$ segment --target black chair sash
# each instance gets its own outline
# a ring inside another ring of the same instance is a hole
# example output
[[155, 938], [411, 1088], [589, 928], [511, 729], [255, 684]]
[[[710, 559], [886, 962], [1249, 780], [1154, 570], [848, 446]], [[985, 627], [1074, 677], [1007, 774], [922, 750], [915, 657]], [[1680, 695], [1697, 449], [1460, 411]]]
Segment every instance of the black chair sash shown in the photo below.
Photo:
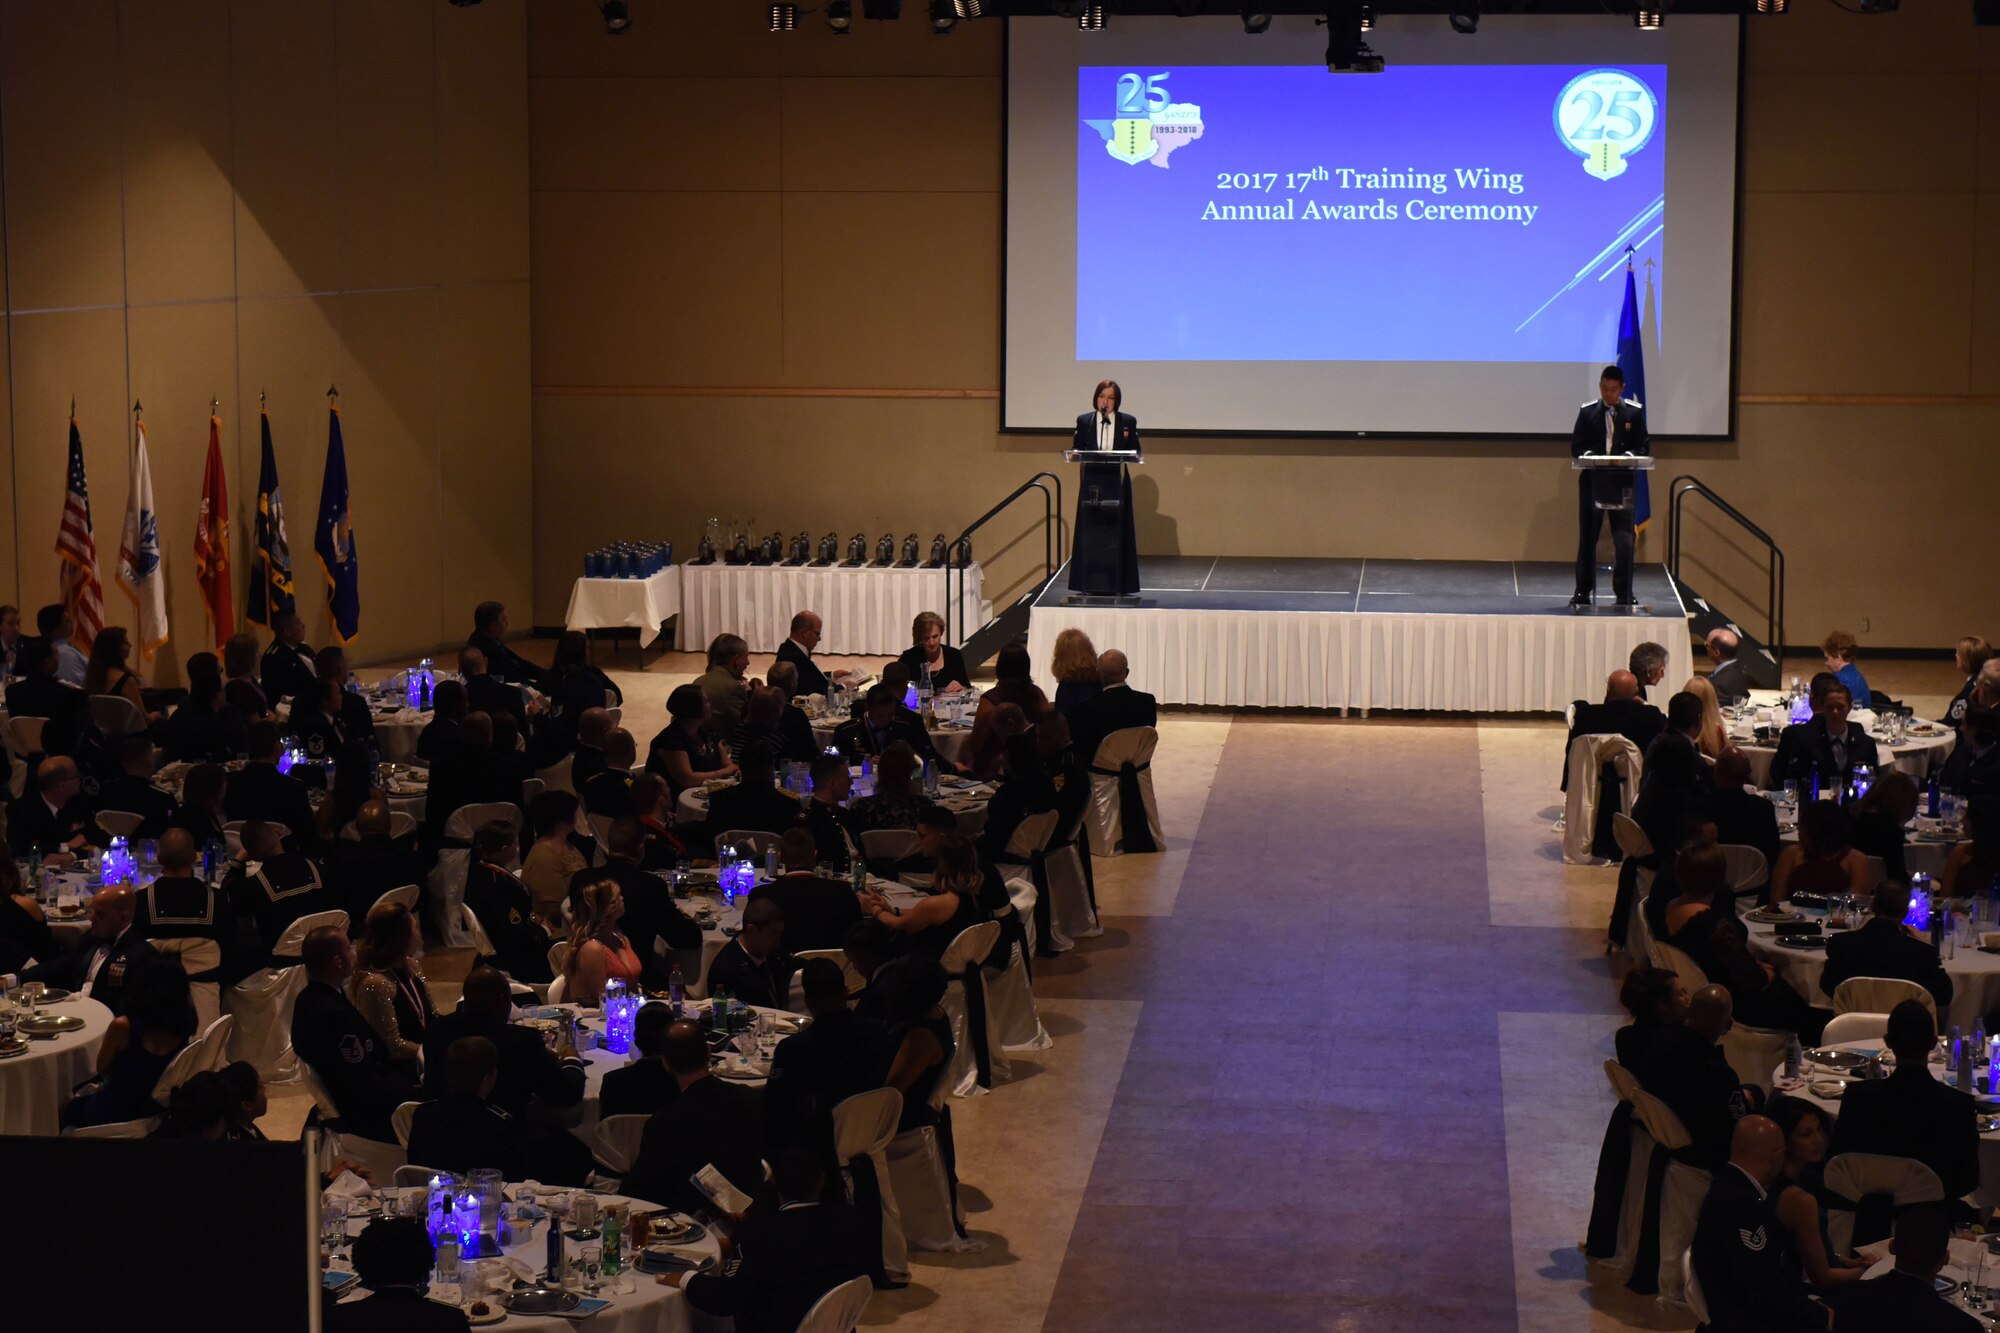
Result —
[[982, 972], [983, 960], [972, 960], [963, 971], [950, 978], [960, 982], [964, 988], [968, 1030], [967, 1037], [974, 1051], [977, 1082], [980, 1087], [990, 1089], [993, 1085], [990, 1051], [988, 1041], [987, 1005]]
[[1607, 1260], [1616, 1254], [1618, 1226], [1630, 1167], [1630, 1129], [1632, 1122], [1632, 1108], [1630, 1102], [1620, 1102], [1613, 1110], [1606, 1128], [1598, 1162], [1585, 1244], [1586, 1256]]
[[940, 1109], [935, 1129], [947, 1176], [950, 1218], [954, 1232], [963, 1240], [969, 1234], [960, 1219], [959, 1194], [959, 1183], [957, 1178], [955, 1144], [950, 1106], [946, 1106]]
[[881, 1185], [872, 1156], [864, 1152], [851, 1157], [846, 1164], [852, 1183], [852, 1206], [862, 1225], [869, 1228], [874, 1239], [869, 1248], [869, 1276], [876, 1289], [888, 1289], [905, 1285], [889, 1280], [882, 1250], [882, 1200]]
[[1827, 1206], [1833, 1209], [1848, 1210], [1854, 1212], [1853, 1244], [1857, 1246], [1888, 1238], [1891, 1234], [1896, 1211], [1893, 1196], [1882, 1191], [1866, 1194], [1857, 1199], [1848, 1199], [1828, 1192]]
[[1639, 1295], [1657, 1295], [1660, 1253], [1659, 1215], [1664, 1191], [1664, 1178], [1671, 1156], [1668, 1150], [1655, 1143], [1648, 1167], [1639, 1238], [1635, 1251], [1633, 1270], [1626, 1284], [1628, 1289]]
[[1138, 779], [1140, 774], [1150, 769], [1150, 764], [1136, 765], [1128, 761], [1115, 770], [1092, 765], [1089, 770], [1092, 774], [1117, 777], [1118, 783], [1123, 848], [1128, 853], [1151, 853], [1160, 850], [1153, 838], [1141, 788]]

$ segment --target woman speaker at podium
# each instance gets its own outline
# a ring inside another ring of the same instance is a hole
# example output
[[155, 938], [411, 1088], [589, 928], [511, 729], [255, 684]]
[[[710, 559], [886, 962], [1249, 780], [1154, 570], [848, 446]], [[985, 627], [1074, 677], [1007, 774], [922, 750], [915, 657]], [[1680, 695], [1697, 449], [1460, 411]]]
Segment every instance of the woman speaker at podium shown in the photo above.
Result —
[[[1130, 598], [1140, 591], [1129, 472], [1122, 461], [1108, 458], [1101, 461], [1082, 460], [1068, 582], [1073, 596]], [[1079, 416], [1071, 450], [1078, 455], [1115, 451], [1131, 455], [1142, 451], [1135, 417], [1120, 410], [1123, 394], [1117, 382], [1105, 379], [1096, 386], [1093, 410]]]
[[1099, 382], [1093, 396], [1094, 408], [1078, 417], [1072, 448], [1076, 451], [1114, 450], [1140, 452], [1142, 448], [1135, 417], [1122, 411], [1122, 391], [1115, 381], [1107, 379]]

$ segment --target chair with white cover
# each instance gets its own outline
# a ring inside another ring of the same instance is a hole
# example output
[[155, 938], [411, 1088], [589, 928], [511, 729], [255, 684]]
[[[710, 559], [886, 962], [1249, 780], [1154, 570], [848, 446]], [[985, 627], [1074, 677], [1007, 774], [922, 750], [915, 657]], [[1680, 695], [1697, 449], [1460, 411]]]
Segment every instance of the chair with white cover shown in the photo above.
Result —
[[1857, 1207], [1872, 1196], [1884, 1198], [1893, 1210], [1910, 1204], [1942, 1201], [1946, 1195], [1941, 1180], [1929, 1166], [1912, 1158], [1847, 1151], [1827, 1160], [1823, 1173], [1824, 1192], [1827, 1198], [1827, 1229], [1835, 1253], [1847, 1253], [1855, 1243], [1865, 1244], [1881, 1236], [1856, 1236]]
[[428, 878], [428, 893], [434, 919], [440, 923], [445, 946], [457, 948], [470, 947], [471, 940], [464, 933], [457, 908], [463, 903], [465, 885], [470, 865], [470, 844], [475, 833], [486, 824], [498, 820], [518, 830], [525, 823], [521, 808], [510, 802], [471, 803], [452, 811], [444, 823], [445, 846], [440, 849], [437, 862]]
[[407, 1165], [407, 1155], [402, 1144], [382, 1142], [350, 1133], [332, 1130], [325, 1122], [337, 1122], [340, 1118], [338, 1107], [323, 1081], [310, 1066], [301, 1061], [305, 1085], [312, 1096], [323, 1127], [326, 1131], [327, 1151], [334, 1158], [347, 1158], [366, 1169], [373, 1180], [391, 1179], [398, 1170]]
[[396, 1143], [407, 1150], [415, 1112], [422, 1103], [413, 1100], [400, 1103], [391, 1114], [390, 1122]]
[[913, 829], [871, 829], [861, 833], [861, 848], [864, 858], [872, 864], [880, 862], [898, 862], [914, 855], [918, 847], [918, 837]]
[[1754, 1027], [1736, 1022], [1720, 1042], [1725, 1058], [1740, 1082], [1757, 1087], [1768, 1096], [1771, 1091], [1774, 1070], [1782, 1062], [1792, 1033], [1786, 1031]]
[[[231, 1060], [246, 1060], [258, 1069], [267, 1083], [298, 1083], [303, 1066], [292, 1050], [290, 1036], [293, 1007], [308, 978], [302, 966], [293, 965], [280, 968], [262, 967], [228, 990], [228, 1011], [236, 1017], [230, 1047]], [[339, 910], [305, 915], [286, 928], [273, 952], [283, 957], [298, 958], [306, 935], [323, 926], [347, 931], [349, 923], [347, 913]]]
[[1824, 1045], [1831, 1046], [1854, 1042], [1879, 1040], [1886, 1036], [1889, 1014], [1882, 1012], [1852, 1012], [1838, 1015], [1828, 1021], [1822, 1035]]
[[222, 1010], [219, 976], [222, 960], [221, 946], [214, 939], [198, 936], [156, 938], [150, 941], [156, 953], [174, 959], [190, 979], [190, 994], [200, 1028], [204, 1029], [218, 1018]]
[[528, 778], [522, 780], [521, 797], [523, 808], [532, 803], [535, 798], [543, 793], [547, 788], [545, 783], [539, 778]]
[[1627, 813], [1613, 814], [1612, 823], [1615, 840], [1622, 854], [1628, 858], [1651, 856], [1655, 850], [1648, 836], [1640, 825]]
[[469, 905], [461, 902], [459, 906], [459, 927], [470, 941], [476, 958], [490, 958], [496, 956], [496, 949], [476, 914]]
[[1003, 1048], [994, 1040], [993, 1017], [986, 995], [982, 961], [997, 945], [1002, 925], [989, 921], [970, 927], [960, 933], [945, 950], [940, 962], [950, 981], [942, 1004], [951, 1022], [955, 1046], [950, 1069], [940, 1083], [961, 1096], [984, 1095], [995, 1082], [1005, 1081], [1010, 1073]]
[[549, 985], [545, 999], [546, 1004], [557, 1005], [564, 1003], [567, 992], [568, 979], [562, 973], [557, 973]]
[[939, 1078], [934, 1085], [929, 1104], [938, 1121], [900, 1133], [891, 1140], [887, 1150], [890, 1186], [896, 1199], [906, 1245], [912, 1250], [935, 1252], [971, 1252], [985, 1249], [984, 1243], [969, 1239], [965, 1234], [964, 1215], [951, 1162], [956, 1155], [947, 1148], [951, 1132], [948, 1079]]
[[1035, 952], [1037, 945], [1036, 906], [1040, 894], [1029, 878], [1011, 877], [1004, 882], [1017, 918], [1024, 926], [1025, 945], [1031, 955]]
[[[1658, 1294], [1663, 1302], [1684, 1302], [1684, 1267], [1682, 1259], [1691, 1245], [1698, 1216], [1712, 1179], [1710, 1172], [1674, 1158], [1668, 1161], [1661, 1189], [1658, 1226], [1659, 1236]], [[1657, 1144], [1671, 1153], [1690, 1146], [1691, 1138], [1678, 1116], [1654, 1095], [1638, 1088], [1632, 1098], [1634, 1115]]]
[[[222, 827], [226, 851], [232, 856], [242, 849], [241, 832], [249, 821], [243, 820], [227, 821]], [[288, 826], [281, 823], [272, 822], [271, 826], [281, 840], [289, 838], [291, 831]]]
[[1898, 1004], [1908, 1000], [1918, 1000], [1931, 1015], [1934, 1023], [1937, 1019], [1935, 998], [1925, 986], [1904, 979], [1866, 976], [1855, 976], [1842, 981], [1836, 988], [1832, 998], [1836, 1015], [1858, 1012], [1890, 1014]]
[[759, 864], [763, 863], [769, 853], [777, 848], [780, 840], [779, 835], [765, 831], [738, 829], [731, 829], [718, 834], [714, 841], [716, 847], [735, 846], [741, 854], [750, 856]]
[[1764, 883], [1768, 878], [1768, 864], [1764, 853], [1758, 848], [1737, 844], [1720, 844], [1725, 860], [1725, 883], [1732, 894], [1741, 894]]
[[[1128, 851], [1164, 851], [1164, 839], [1150, 769], [1158, 741], [1158, 731], [1151, 726], [1116, 730], [1103, 738], [1089, 764], [1091, 795], [1086, 817], [1092, 854], [1109, 857]], [[1143, 817], [1143, 827], [1135, 827]]]
[[856, 971], [848, 960], [844, 949], [803, 950], [796, 956], [801, 963], [820, 958], [828, 959], [841, 967], [850, 995], [857, 993], [866, 987], [866, 980]]
[[899, 1208], [890, 1180], [887, 1149], [896, 1136], [903, 1109], [903, 1095], [895, 1088], [881, 1088], [846, 1098], [831, 1109], [836, 1162], [840, 1164], [841, 1182], [847, 1201], [865, 1216], [870, 1211], [879, 1213], [882, 1276], [892, 1282], [907, 1282], [911, 1274]]
[[132, 1120], [80, 1127], [68, 1127], [60, 1130], [60, 1136], [67, 1138], [124, 1139], [147, 1139], [160, 1123], [160, 1117], [150, 1117], [144, 1119]]
[[1695, 991], [1709, 984], [1709, 978], [1692, 957], [1678, 947], [1661, 940], [1655, 940], [1652, 944], [1652, 954], [1656, 966], [1674, 972], [1690, 995]]
[[1017, 939], [1007, 951], [1007, 965], [1002, 969], [987, 968], [985, 981], [995, 1043], [1004, 1051], [1049, 1049], [1054, 1042], [1040, 1021], [1024, 946]]
[[[1655, 1141], [1634, 1114], [1628, 1121], [1628, 1162], [1617, 1221], [1615, 1247], [1611, 1255], [1596, 1260], [1621, 1281], [1631, 1276], [1636, 1261], [1644, 1219], [1645, 1196]], [[1618, 1101], [1629, 1107], [1640, 1089], [1636, 1077], [1614, 1060], [1605, 1060], [1604, 1071]]]
[[89, 695], [88, 703], [93, 723], [108, 739], [116, 740], [128, 734], [143, 731], [147, 725], [144, 713], [128, 699], [121, 695]]
[[1003, 874], [1012, 874], [1017, 869], [1024, 869], [1038, 891], [1032, 917], [1022, 917], [1024, 924], [1032, 919], [1033, 925], [1024, 932], [1046, 948], [1061, 951], [1073, 947], [1073, 940], [1058, 932], [1050, 904], [1050, 864], [1045, 853], [1058, 831], [1061, 816], [1059, 811], [1052, 809], [1025, 816], [1012, 832], [1006, 845], [993, 859]]
[[612, 821], [612, 817], [599, 814], [589, 813], [585, 817], [592, 836], [601, 847], [608, 843]]
[[144, 822], [144, 816], [131, 812], [109, 809], [97, 811], [95, 818], [98, 825], [105, 833], [114, 837], [130, 838]]
[[1652, 966], [1654, 942], [1646, 907], [1655, 877], [1653, 869], [1640, 865], [1637, 870], [1634, 881], [1634, 890], [1628, 910], [1624, 946], [1627, 956], [1636, 966]]
[[559, 791], [575, 795], [572, 777], [574, 755], [566, 755], [554, 765], [536, 772], [535, 777], [543, 784], [544, 790]]
[[19, 797], [28, 759], [42, 752], [42, 731], [49, 719], [23, 715], [8, 718], [5, 729], [6, 747], [16, 762], [10, 780], [13, 796]]
[[227, 1063], [227, 1044], [234, 1020], [232, 1016], [224, 1015], [215, 1019], [174, 1056], [156, 1083], [153, 1092], [154, 1101], [165, 1107], [174, 1089], [196, 1074], [215, 1070]]
[[595, 1161], [613, 1175], [622, 1176], [630, 1171], [638, 1156], [645, 1129], [651, 1116], [644, 1114], [623, 1114], [601, 1118], [592, 1134], [591, 1145]]
[[1864, 856], [1864, 875], [1863, 892], [1871, 893], [1887, 880], [1886, 865], [1882, 857]]
[[1570, 742], [1567, 758], [1568, 775], [1563, 816], [1563, 858], [1566, 863], [1592, 865], [1603, 863], [1593, 852], [1598, 809], [1602, 796], [1600, 778], [1604, 765], [1611, 765], [1618, 779], [1620, 812], [1628, 816], [1636, 797], [1642, 761], [1637, 747], [1626, 737], [1612, 733], [1593, 733], [1579, 736]]
[[370, 914], [387, 904], [399, 905], [413, 912], [417, 907], [420, 891], [417, 885], [412, 884], [396, 887], [382, 893], [370, 908]]
[[573, 946], [568, 939], [557, 939], [550, 944], [547, 956], [552, 975], [559, 978], [563, 975]]
[[1710, 1312], [1693, 1266], [1692, 1247], [1683, 1255], [1683, 1301], [1698, 1321], [1698, 1327], [1706, 1327], [1711, 1321]]
[[872, 1284], [867, 1277], [856, 1277], [830, 1290], [811, 1307], [797, 1327], [796, 1333], [853, 1333], [872, 1296]]

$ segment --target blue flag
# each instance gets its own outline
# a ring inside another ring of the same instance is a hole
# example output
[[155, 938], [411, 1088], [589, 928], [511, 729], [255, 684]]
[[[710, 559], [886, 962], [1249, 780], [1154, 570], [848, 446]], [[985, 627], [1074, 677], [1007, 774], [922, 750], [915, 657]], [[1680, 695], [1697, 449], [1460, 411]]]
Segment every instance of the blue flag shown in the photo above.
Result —
[[269, 628], [278, 616], [295, 611], [293, 574], [268, 413], [261, 414], [261, 460], [257, 496], [254, 568], [248, 591], [246, 621]]
[[327, 604], [334, 635], [344, 645], [358, 634], [360, 612], [358, 554], [349, 511], [349, 491], [338, 405], [330, 405], [328, 447], [315, 534], [314, 547], [327, 578]]
[[[1625, 380], [1625, 397], [1644, 409], [1646, 398], [1642, 336], [1631, 251], [1628, 247], [1622, 309], [1620, 315], [1616, 362]], [[1648, 473], [1641, 471], [1636, 474], [1634, 525], [1642, 529], [1651, 517]]]

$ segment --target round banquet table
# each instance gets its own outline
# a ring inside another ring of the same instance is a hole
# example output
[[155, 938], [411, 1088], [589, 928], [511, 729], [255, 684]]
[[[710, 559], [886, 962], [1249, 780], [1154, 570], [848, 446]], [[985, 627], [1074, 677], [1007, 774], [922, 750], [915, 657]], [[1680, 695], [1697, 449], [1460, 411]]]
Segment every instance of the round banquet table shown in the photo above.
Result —
[[47, 1040], [31, 1041], [24, 1053], [0, 1060], [0, 1134], [55, 1136], [60, 1131], [59, 1114], [75, 1086], [93, 1075], [97, 1050], [113, 1016], [108, 1006], [80, 995], [43, 1007], [46, 1012], [76, 1016], [85, 1020], [82, 1029]]
[[[614, 1053], [600, 1045], [604, 1034], [603, 1009], [566, 1005], [559, 1006], [578, 1015], [580, 1027], [591, 1034], [593, 1046], [579, 1053], [585, 1064], [586, 1085], [579, 1118], [571, 1127], [572, 1132], [587, 1143], [591, 1142], [600, 1118], [601, 1085], [606, 1074], [625, 1067], [639, 1058], [636, 1048], [625, 1054]], [[750, 1087], [761, 1088], [768, 1079], [761, 1072], [732, 1066], [731, 1073], [718, 1075]], [[689, 999], [685, 1003], [686, 1012], [706, 1024], [709, 1001]], [[783, 1017], [797, 1022], [799, 1015], [752, 1005], [753, 1012]]]
[[[1903, 855], [1906, 869], [1910, 874], [1923, 873], [1935, 879], [1941, 875], [1945, 863], [1960, 840], [1961, 827], [1954, 825], [1943, 825], [1924, 816], [1921, 812], [1907, 824]], [[1782, 799], [1782, 793], [1760, 792], [1776, 805], [1781, 848], [1797, 844], [1796, 809]], [[1948, 830], [1940, 836], [1940, 829]]]
[[[938, 803], [958, 815], [960, 832], [975, 837], [985, 826], [992, 789], [990, 785], [976, 784], [955, 795], [949, 786], [938, 799]], [[709, 796], [706, 787], [695, 786], [683, 790], [676, 804], [676, 823], [683, 825], [705, 824], [708, 816]]]
[[[595, 1298], [610, 1302], [609, 1307], [581, 1322], [556, 1317], [510, 1314], [496, 1326], [510, 1333], [527, 1330], [566, 1331], [587, 1328], [594, 1333], [690, 1333], [698, 1327], [710, 1327], [712, 1322], [691, 1309], [679, 1288], [658, 1283], [652, 1274], [634, 1270], [636, 1291], [625, 1295], [613, 1292], [609, 1279]], [[506, 1255], [540, 1274], [546, 1264], [547, 1229], [553, 1222], [547, 1215], [529, 1225], [514, 1224], [514, 1241], [503, 1248]], [[700, 1240], [678, 1247], [720, 1258], [720, 1246], [712, 1232]], [[610, 1193], [598, 1195], [601, 1205], [625, 1202], [643, 1211], [657, 1209], [658, 1205]], [[348, 1235], [356, 1236], [375, 1215], [371, 1213], [348, 1218]], [[331, 1271], [351, 1271], [351, 1247], [333, 1258]], [[341, 1298], [341, 1304], [370, 1299], [357, 1285]], [[465, 1261], [463, 1267], [478, 1262], [498, 1266], [498, 1260]]]
[[[1942, 1027], [1957, 1025], [1969, 1032], [1973, 1024], [2000, 1006], [2000, 955], [1983, 952], [1973, 944], [1954, 942], [1943, 964], [1954, 988], [1948, 1012], [1939, 1019]], [[1751, 955], [1769, 964], [1813, 1006], [1830, 1009], [1831, 1001], [1818, 987], [1826, 962], [1825, 948], [1799, 949], [1777, 944], [1774, 926], [1744, 919]], [[1813, 909], [1798, 909], [1807, 920], [1825, 921], [1825, 912]], [[1989, 922], [1978, 927], [1975, 936], [1996, 929]]]
[[[971, 722], [967, 720], [963, 722], [948, 722], [928, 729], [928, 735], [935, 751], [944, 759], [962, 768], [968, 763], [970, 756]], [[812, 726], [815, 742], [823, 749], [831, 744], [840, 724], [837, 720], [821, 717], [813, 719]]]
[[[1876, 742], [1882, 766], [1892, 765], [1923, 783], [1934, 769], [1941, 767], [1955, 748], [1957, 734], [1948, 728], [1937, 728], [1935, 734], [1912, 734], [1893, 744], [1886, 739], [1875, 713], [1869, 710], [1856, 710], [1849, 719], [1862, 725]], [[1767, 785], [1776, 753], [1776, 744], [1758, 744], [1754, 738], [1754, 724], [1750, 716], [1725, 721], [1729, 742], [1742, 750], [1750, 765], [1752, 783], [1760, 788]], [[1755, 691], [1751, 698], [1762, 707], [1769, 707], [1778, 697], [1775, 692]], [[1924, 723], [1927, 728], [1936, 724]]]
[[406, 764], [416, 761], [417, 743], [423, 730], [434, 719], [431, 712], [399, 706], [391, 710], [374, 712], [372, 717], [381, 761]]

